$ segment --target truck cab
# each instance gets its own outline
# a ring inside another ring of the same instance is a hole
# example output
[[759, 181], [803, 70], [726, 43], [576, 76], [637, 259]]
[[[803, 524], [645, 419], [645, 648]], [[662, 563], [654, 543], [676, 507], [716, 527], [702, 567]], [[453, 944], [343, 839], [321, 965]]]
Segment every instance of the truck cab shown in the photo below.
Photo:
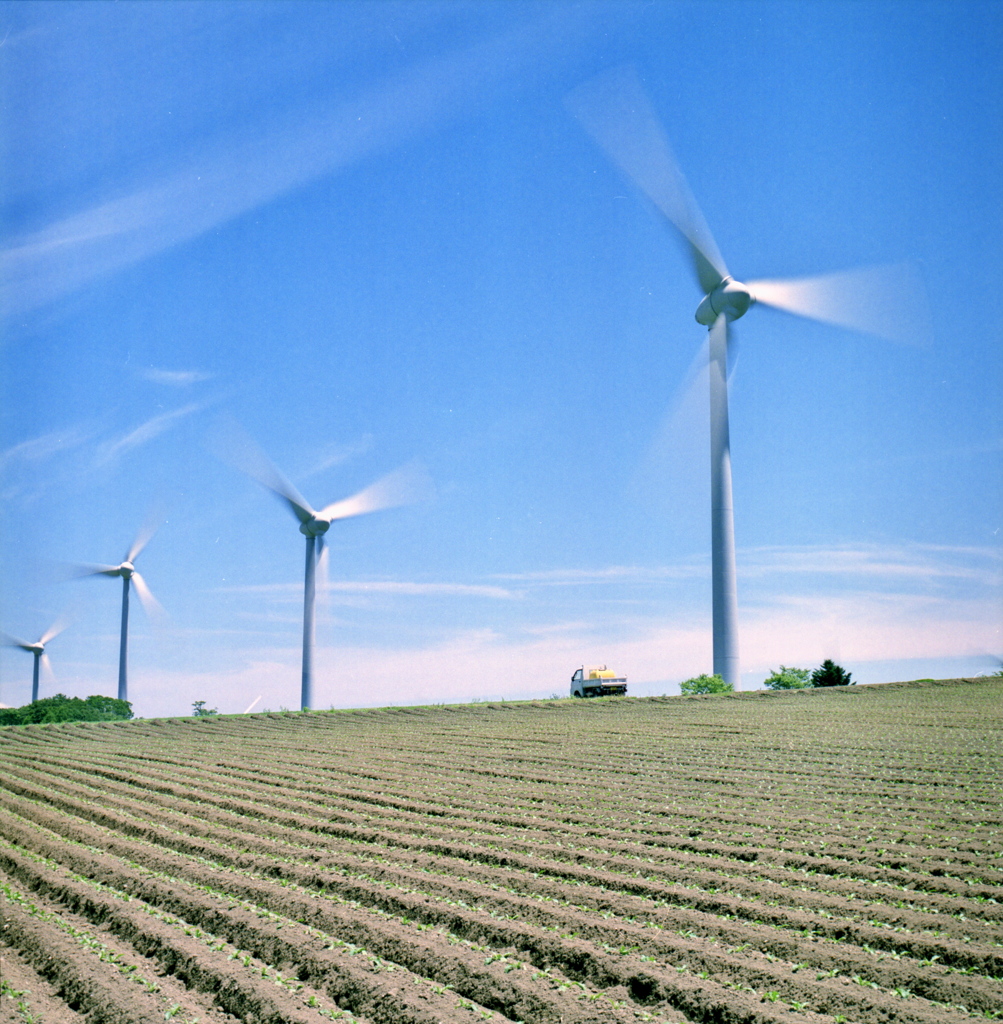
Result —
[[616, 695], [627, 695], [627, 677], [618, 677], [614, 671], [610, 670], [604, 665], [587, 667], [583, 666], [577, 669], [571, 679], [571, 696], [583, 698]]

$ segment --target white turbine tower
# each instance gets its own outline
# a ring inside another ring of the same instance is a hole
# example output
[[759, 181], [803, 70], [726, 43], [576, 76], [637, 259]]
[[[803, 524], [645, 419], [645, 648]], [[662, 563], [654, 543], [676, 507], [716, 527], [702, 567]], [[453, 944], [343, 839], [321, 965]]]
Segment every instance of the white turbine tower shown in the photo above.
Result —
[[249, 437], [233, 424], [221, 424], [219, 431], [212, 440], [212, 446], [219, 456], [254, 479], [282, 499], [299, 522], [299, 529], [306, 539], [305, 561], [301, 693], [301, 710], [307, 710], [312, 706], [313, 656], [315, 631], [316, 570], [321, 557], [325, 554], [324, 537], [333, 522], [419, 501], [431, 493], [431, 481], [426, 471], [417, 463], [410, 463], [397, 469], [354, 495], [334, 502], [317, 512]]
[[804, 317], [902, 342], [916, 342], [927, 324], [925, 290], [916, 268], [910, 263], [787, 280], [736, 281], [731, 275], [680, 170], [657, 117], [634, 71], [621, 67], [583, 85], [568, 97], [568, 107], [621, 171], [638, 186], [685, 242], [703, 298], [696, 310], [695, 320], [709, 329], [712, 538], [713, 671], [737, 688], [739, 683], [736, 574], [727, 388], [730, 323], [740, 318], [757, 302]]
[[48, 656], [45, 652], [45, 646], [66, 628], [66, 624], [60, 620], [54, 623], [34, 643], [30, 643], [5, 633], [0, 634], [4, 638], [3, 643], [7, 646], [17, 647], [33, 654], [34, 659], [31, 703], [38, 701], [40, 665], [43, 665], [51, 674], [51, 666]]
[[127, 667], [129, 605], [130, 586], [134, 587], [147, 614], [152, 617], [164, 614], [163, 610], [150, 591], [145, 581], [135, 568], [135, 562], [156, 531], [158, 521], [151, 516], [138, 532], [123, 561], [118, 565], [82, 565], [78, 567], [80, 577], [102, 575], [122, 578], [122, 602], [118, 686], [118, 700], [128, 700]]

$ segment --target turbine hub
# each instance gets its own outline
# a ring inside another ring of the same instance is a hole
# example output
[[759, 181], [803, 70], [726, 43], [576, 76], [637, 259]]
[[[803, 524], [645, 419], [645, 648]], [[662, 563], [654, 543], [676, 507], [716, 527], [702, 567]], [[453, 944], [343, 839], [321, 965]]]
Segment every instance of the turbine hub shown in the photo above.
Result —
[[120, 572], [121, 576], [127, 579], [131, 579], [135, 571], [134, 568], [133, 563], [126, 561], [120, 567]]
[[25, 649], [37, 654], [44, 653], [44, 644], [37, 642], [33, 644], [26, 645]]
[[755, 298], [746, 286], [730, 278], [726, 278], [703, 298], [695, 314], [696, 321], [710, 328], [719, 316], [724, 314], [729, 322], [740, 319], [755, 302]]
[[321, 536], [327, 532], [331, 525], [329, 520], [314, 517], [300, 525], [300, 532], [309, 537], [314, 537]]

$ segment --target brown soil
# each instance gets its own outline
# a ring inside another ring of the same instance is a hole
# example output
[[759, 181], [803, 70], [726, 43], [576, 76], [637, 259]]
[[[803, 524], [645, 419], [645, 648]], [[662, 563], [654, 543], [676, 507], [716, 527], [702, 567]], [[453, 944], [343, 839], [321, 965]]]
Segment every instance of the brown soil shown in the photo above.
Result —
[[[866, 687], [844, 692], [500, 705], [0, 729], [0, 883], [44, 909], [34, 914], [0, 890], [0, 913], [11, 922], [17, 968], [48, 985], [49, 1013], [75, 1019], [163, 1019], [165, 998], [179, 1020], [321, 1020], [340, 1013], [372, 1021], [677, 1022], [862, 1022], [937, 1024], [993, 1015], [1003, 1004], [1003, 872], [999, 871], [998, 742], [1003, 682], [986, 680], [941, 685]], [[115, 953], [113, 965], [54, 923], [58, 916]], [[128, 978], [153, 964], [161, 991], [152, 994]]]

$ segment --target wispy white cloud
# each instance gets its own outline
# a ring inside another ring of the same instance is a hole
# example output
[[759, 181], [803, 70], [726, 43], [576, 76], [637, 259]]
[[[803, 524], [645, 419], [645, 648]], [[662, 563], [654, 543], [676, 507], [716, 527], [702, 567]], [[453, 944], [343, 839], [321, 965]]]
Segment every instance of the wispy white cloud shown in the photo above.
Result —
[[206, 408], [208, 403], [190, 403], [178, 409], [152, 417], [119, 438], [106, 442], [99, 446], [95, 461], [96, 465], [104, 465], [141, 446], [148, 443], [183, 419]]
[[357, 582], [339, 582], [327, 583], [330, 591], [352, 593], [382, 593], [409, 596], [473, 596], [506, 600], [512, 600], [518, 596], [515, 592], [498, 586], [451, 583], [419, 583], [403, 581]]
[[312, 466], [299, 476], [305, 479], [317, 475], [334, 466], [366, 453], [371, 450], [374, 443], [374, 438], [372, 434], [365, 434], [354, 442], [338, 445], [330, 445]]
[[[678, 693], [678, 682], [710, 669], [710, 624], [692, 618], [661, 622], [649, 617], [614, 637], [602, 624], [587, 621], [559, 623], [531, 630], [463, 629], [438, 642], [397, 647], [349, 645], [316, 649], [316, 706], [372, 706], [566, 695], [572, 671], [581, 664], [606, 663], [628, 677], [632, 693]], [[743, 612], [740, 633], [744, 689], [757, 689], [770, 671], [782, 663], [811, 667], [832, 656], [863, 682], [880, 682], [931, 674], [924, 664], [948, 665], [947, 671], [973, 675], [982, 653], [1001, 646], [999, 608], [986, 603], [862, 593], [840, 598], [786, 599]], [[136, 709], [141, 714], [183, 713], [192, 699], [209, 699], [226, 711], [242, 711], [251, 698], [264, 693], [262, 707], [298, 706], [299, 648], [295, 641], [282, 649], [270, 646], [247, 652], [238, 666], [224, 672], [148, 672], [145, 698]], [[902, 664], [913, 676], [897, 674]]]
[[[586, 599], [569, 609], [565, 591], [548, 603], [550, 581], [546, 573], [542, 581], [519, 576], [519, 589], [481, 582], [337, 581], [331, 590], [362, 601], [380, 595], [393, 600], [391, 618], [374, 611], [323, 633], [316, 654], [316, 702], [319, 707], [447, 702], [564, 694], [575, 666], [603, 662], [628, 677], [632, 693], [677, 693], [679, 681], [711, 669], [711, 609], [674, 590], [623, 610], [621, 606]], [[780, 664], [812, 667], [831, 656], [864, 682], [979, 672], [993, 667], [985, 652], [1003, 652], [1003, 586], [994, 571], [1001, 557], [994, 549], [925, 545], [824, 547], [753, 551], [764, 573], [741, 593], [739, 639], [744, 689], [755, 689]], [[242, 617], [250, 631], [213, 669], [150, 671], [146, 697], [136, 706], [139, 714], [183, 713], [191, 700], [206, 699], [228, 711], [241, 711], [259, 693], [264, 707], [297, 706], [300, 662], [299, 631], [302, 583], [220, 588], [255, 599], [253, 612]], [[402, 621], [398, 601], [436, 598], [434, 622], [421, 625], [421, 615]], [[650, 577], [614, 566], [607, 576], [630, 584]], [[487, 599], [479, 626], [470, 627], [473, 597]], [[324, 637], [360, 637], [360, 627], [370, 639], [325, 646]], [[604, 579], [600, 571], [583, 570], [579, 578]], [[887, 586], [888, 565], [899, 572]]]
[[139, 371], [139, 376], [158, 384], [174, 387], [184, 387], [210, 380], [213, 375], [206, 372], [195, 370], [170, 370], [151, 367]]
[[990, 585], [1000, 583], [1003, 566], [1002, 549], [914, 544], [847, 544], [830, 546], [768, 547], [741, 550], [738, 555], [739, 578], [810, 575], [846, 578], [854, 577], [884, 582], [955, 580], [977, 581]]
[[[829, 577], [846, 581], [853, 578], [879, 580], [887, 584], [896, 581], [970, 580], [992, 585], [1000, 582], [1003, 569], [1003, 549], [921, 544], [856, 544], [789, 547], [774, 546], [738, 549], [737, 557], [739, 582], [750, 580], [760, 581], [774, 577]], [[620, 565], [595, 568], [569, 568], [494, 575], [495, 579], [517, 581], [528, 586], [560, 586], [607, 585], [613, 583], [652, 583], [710, 577], [710, 562], [708, 557], [697, 557], [671, 565], [653, 566]]]
[[526, 89], [538, 76], [551, 75], [558, 64], [575, 57], [586, 38], [603, 30], [602, 19], [582, 19], [556, 7], [540, 19], [478, 45], [411, 67], [351, 101], [332, 97], [284, 122], [260, 123], [242, 135], [218, 140], [185, 166], [161, 179], [137, 183], [123, 192], [20, 239], [0, 253], [0, 306], [12, 314], [32, 309], [106, 275], [189, 240], [296, 187], [474, 113], [501, 89]]
[[19, 443], [0, 453], [0, 472], [9, 465], [18, 461], [29, 462], [40, 462], [66, 451], [82, 446], [94, 436], [94, 431], [80, 426], [73, 426], [61, 430], [51, 431], [39, 436]]
[[710, 569], [707, 559], [699, 559], [691, 562], [684, 562], [669, 566], [614, 566], [591, 569], [558, 569], [506, 574], [495, 574], [493, 578], [522, 582], [528, 585], [553, 586], [575, 586], [591, 584], [607, 584], [613, 582], [654, 582], [692, 578], [707, 575]]
[[[326, 589], [332, 592], [351, 594], [379, 594], [426, 597], [476, 596], [494, 599], [511, 600], [519, 596], [517, 592], [494, 585], [451, 583], [424, 583], [405, 581], [334, 581], [326, 584]], [[276, 584], [246, 585], [215, 588], [215, 592], [286, 595], [302, 593], [302, 583], [278, 583]]]

